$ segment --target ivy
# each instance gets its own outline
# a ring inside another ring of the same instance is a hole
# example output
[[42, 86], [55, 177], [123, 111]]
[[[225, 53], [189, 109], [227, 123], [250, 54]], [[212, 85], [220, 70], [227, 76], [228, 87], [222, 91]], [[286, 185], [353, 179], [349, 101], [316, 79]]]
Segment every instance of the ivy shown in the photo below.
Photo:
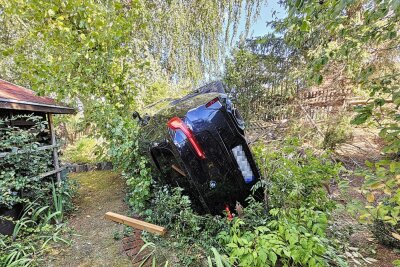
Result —
[[[29, 204], [32, 200], [43, 198], [46, 193], [50, 191], [47, 185], [41, 181], [40, 174], [44, 173], [50, 170], [52, 165], [51, 154], [48, 150], [39, 151], [37, 148], [41, 147], [40, 141], [42, 134], [47, 134], [47, 123], [42, 117], [21, 115], [10, 118], [0, 119], [0, 152], [8, 152], [6, 156], [0, 158], [0, 205], [10, 208], [17, 204]], [[13, 122], [20, 119], [27, 120], [34, 124], [28, 131], [12, 125]]]

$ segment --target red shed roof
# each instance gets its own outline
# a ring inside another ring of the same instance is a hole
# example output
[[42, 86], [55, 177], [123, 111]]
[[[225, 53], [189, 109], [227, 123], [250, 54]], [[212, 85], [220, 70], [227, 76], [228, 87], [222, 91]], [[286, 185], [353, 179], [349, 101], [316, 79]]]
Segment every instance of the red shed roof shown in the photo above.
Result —
[[58, 104], [54, 99], [47, 97], [37, 96], [35, 92], [26, 88], [22, 87], [0, 79], [0, 109], [9, 109], [24, 110], [33, 111], [62, 114], [73, 113], [75, 112], [74, 109], [67, 106]]

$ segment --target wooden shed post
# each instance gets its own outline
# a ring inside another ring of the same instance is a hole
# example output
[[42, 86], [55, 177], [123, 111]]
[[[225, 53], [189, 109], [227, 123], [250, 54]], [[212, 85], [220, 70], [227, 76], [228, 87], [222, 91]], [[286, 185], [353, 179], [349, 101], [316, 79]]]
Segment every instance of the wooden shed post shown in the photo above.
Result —
[[51, 145], [54, 146], [52, 150], [53, 150], [53, 161], [54, 167], [57, 172], [56, 173], [57, 183], [59, 187], [61, 184], [61, 174], [59, 170], [58, 148], [56, 141], [55, 131], [54, 128], [52, 114], [50, 113], [48, 113], [48, 120], [51, 138]]

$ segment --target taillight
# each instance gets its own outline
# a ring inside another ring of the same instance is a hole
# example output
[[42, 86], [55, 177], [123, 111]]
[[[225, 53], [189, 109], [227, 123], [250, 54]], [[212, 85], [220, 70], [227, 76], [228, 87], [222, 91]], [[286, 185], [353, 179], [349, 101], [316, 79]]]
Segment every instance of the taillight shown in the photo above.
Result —
[[178, 117], [173, 117], [175, 118], [170, 119], [167, 124], [170, 129], [174, 130], [178, 130], [178, 129], [182, 131], [188, 139], [194, 149], [196, 153], [201, 159], [205, 159], [205, 155], [204, 152], [200, 146], [192, 132], [184, 122]]

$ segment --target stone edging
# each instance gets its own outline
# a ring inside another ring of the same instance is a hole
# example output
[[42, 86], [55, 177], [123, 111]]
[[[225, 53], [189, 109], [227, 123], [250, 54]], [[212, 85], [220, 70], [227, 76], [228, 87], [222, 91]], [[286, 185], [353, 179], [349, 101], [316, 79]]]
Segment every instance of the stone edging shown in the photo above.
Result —
[[68, 164], [66, 165], [69, 172], [75, 172], [75, 173], [92, 171], [95, 170], [112, 170], [113, 168], [113, 166], [111, 162], [103, 162], [99, 163], [95, 163], [79, 164]]

